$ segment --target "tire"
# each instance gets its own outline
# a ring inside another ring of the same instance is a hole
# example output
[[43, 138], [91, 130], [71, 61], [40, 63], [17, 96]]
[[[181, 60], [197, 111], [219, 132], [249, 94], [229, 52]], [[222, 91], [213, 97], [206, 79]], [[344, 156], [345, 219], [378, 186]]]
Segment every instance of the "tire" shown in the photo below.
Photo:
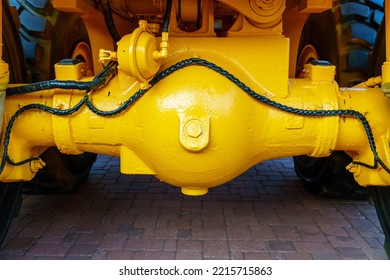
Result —
[[[67, 13], [63, 13], [53, 8], [49, 0], [10, 0], [10, 4], [16, 7], [19, 15], [21, 25], [19, 30], [22, 43], [33, 82], [55, 78], [54, 71], [54, 64], [65, 58], [76, 58], [86, 62], [91, 74], [92, 74], [93, 65], [92, 58], [88, 49], [90, 45], [89, 36], [82, 20], [77, 14]], [[97, 155], [90, 153], [85, 153], [81, 155], [64, 155], [55, 147], [51, 147], [41, 155], [42, 160], [46, 163], [46, 167], [40, 170], [31, 182], [24, 184], [24, 192], [31, 193], [61, 193], [75, 190], [85, 182], [88, 177], [91, 168], [96, 159]]]
[[[390, 258], [390, 187], [381, 187], [375, 186], [370, 188], [371, 192], [375, 206], [378, 218], [382, 227], [385, 238], [384, 244], [384, 248], [386, 252], [388, 257]], [[370, 71], [371, 76], [376, 76], [380, 75], [381, 71], [381, 67], [384, 61], [386, 56], [385, 49], [385, 26], [383, 23], [379, 29], [377, 38], [374, 50], [373, 57], [370, 68], [371, 72]]]
[[333, 9], [335, 21], [337, 22], [336, 28], [338, 37], [339, 61], [337, 65], [339, 69], [338, 83], [342, 86], [350, 87], [366, 80], [370, 75], [370, 70], [369, 66], [377, 35], [380, 26], [384, 15], [383, 8], [384, 0], [359, 0], [347, 1], [343, 0], [336, 4]]
[[[22, 45], [19, 37], [12, 13], [7, 1], [2, 0], [3, 10], [2, 9], [3, 27], [2, 31], [3, 41], [3, 60], [9, 64], [10, 72], [10, 82], [15, 83], [21, 83], [26, 81], [26, 68]], [[4, 183], [0, 182], [0, 248], [4, 240], [11, 224], [13, 217], [17, 216], [22, 204], [21, 185], [18, 183]]]
[[[379, 27], [383, 17], [383, 1], [337, 1], [332, 10], [319, 14], [310, 15], [304, 27], [300, 40], [296, 77], [300, 75], [303, 65], [313, 59], [320, 59], [327, 60], [336, 66], [336, 79], [341, 86], [352, 86], [368, 78], [370, 73], [369, 67], [370, 59]], [[334, 152], [330, 157], [317, 159], [306, 156], [294, 157], [295, 169], [298, 176], [304, 181], [304, 185], [307, 190], [318, 195], [340, 198], [357, 199], [367, 199], [369, 194], [367, 190], [356, 183], [352, 175], [345, 168], [352, 160], [344, 152]], [[307, 46], [311, 46], [312, 50], [307, 51]]]
[[0, 248], [3, 243], [12, 221], [13, 217], [17, 216], [21, 207], [22, 203], [21, 184], [19, 183], [0, 183]]
[[357, 184], [353, 177], [352, 173], [348, 172], [345, 168], [351, 161], [351, 158], [343, 152], [334, 151], [331, 156], [323, 158], [316, 158], [305, 156], [294, 157], [295, 170], [299, 177], [303, 180], [305, 189], [312, 193], [325, 197], [349, 199], [368, 199], [368, 189]]
[[2, 12], [3, 22], [2, 38], [3, 46], [3, 57], [4, 61], [8, 63], [10, 72], [10, 83], [23, 83], [27, 82], [27, 75], [26, 64], [22, 45], [19, 36], [17, 36], [18, 32], [12, 13], [8, 4], [6, 0], [2, 0], [3, 8]]
[[39, 171], [34, 178], [34, 179], [23, 184], [23, 192], [31, 194], [56, 194], [73, 192], [84, 183], [87, 179], [92, 166], [96, 159], [97, 155], [92, 153], [86, 153], [79, 155], [66, 155], [59, 152], [57, 148], [49, 148], [40, 156], [44, 161], [48, 163], [46, 167]]
[[382, 227], [383, 232], [385, 237], [384, 246], [387, 255], [390, 260], [390, 191], [389, 187], [370, 187], [376, 210], [378, 218]]

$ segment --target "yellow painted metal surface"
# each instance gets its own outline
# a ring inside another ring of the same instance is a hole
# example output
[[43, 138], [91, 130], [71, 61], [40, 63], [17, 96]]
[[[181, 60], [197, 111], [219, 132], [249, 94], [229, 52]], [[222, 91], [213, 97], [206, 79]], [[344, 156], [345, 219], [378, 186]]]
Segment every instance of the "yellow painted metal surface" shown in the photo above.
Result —
[[237, 10], [246, 17], [253, 21], [258, 26], [262, 28], [271, 28], [280, 23], [282, 18], [282, 15], [285, 9], [286, 5], [286, 0], [272, 0], [262, 1], [255, 0], [243, 1], [225, 0], [219, 1]]
[[[111, 49], [114, 44], [112, 39], [107, 29], [103, 15], [96, 7], [94, 2], [89, 0], [52, 0], [51, 2], [54, 8], [66, 12], [79, 14], [84, 23], [87, 30], [91, 45], [92, 53], [93, 57], [95, 60], [93, 64], [94, 69], [91, 69], [95, 74], [102, 70], [102, 65], [97, 62], [99, 55], [99, 49]], [[115, 20], [115, 24], [121, 35], [127, 34], [131, 31], [131, 27], [128, 22], [121, 17], [114, 15]]]
[[334, 0], [301, 0], [299, 3], [299, 8], [300, 12], [305, 13], [320, 13], [332, 8], [332, 4]]
[[[70, 117], [52, 116], [47, 113], [32, 111], [21, 116], [16, 123], [12, 133], [9, 153], [15, 161], [38, 155], [42, 146], [56, 145], [63, 151], [76, 153], [83, 151], [102, 153], [121, 157], [121, 172], [133, 174], [155, 174], [159, 179], [182, 188], [183, 194], [198, 195], [206, 193], [208, 188], [219, 185], [239, 175], [258, 162], [275, 158], [305, 154], [316, 156], [327, 156], [334, 150], [345, 150], [357, 160], [368, 163], [373, 161], [361, 122], [351, 117], [310, 117], [296, 116], [256, 101], [221, 74], [202, 66], [190, 66], [175, 72], [160, 81], [129, 109], [118, 116], [106, 117], [95, 116], [86, 106]], [[339, 89], [334, 81], [314, 80], [308, 78], [290, 80], [288, 95], [283, 97], [271, 96], [272, 100], [294, 107], [313, 110], [354, 109], [365, 113], [374, 129], [379, 153], [387, 161], [388, 145], [379, 145], [387, 134], [386, 116], [390, 113], [390, 108], [380, 89]], [[91, 93], [90, 97], [97, 108], [104, 110], [115, 109], [139, 89], [139, 83], [121, 71], [106, 87]], [[43, 103], [58, 108], [71, 108], [83, 97], [83, 92], [52, 91], [44, 94], [40, 92], [29, 95], [29, 100], [23, 99], [25, 103]], [[380, 171], [357, 166], [352, 168], [360, 183], [390, 184], [390, 176]], [[15, 167], [8, 166], [1, 175], [3, 180], [30, 179], [34, 170], [25, 166]], [[21, 98], [16, 96], [7, 98], [6, 115], [8, 119], [21, 105]], [[245, 80], [252, 75], [243, 68], [231, 67], [239, 79]], [[229, 65], [221, 55], [219, 62], [215, 56], [214, 63]], [[171, 56], [169, 65], [181, 60], [176, 56]], [[257, 85], [259, 94], [267, 95], [266, 91]]]
[[[354, 117], [340, 115], [327, 117], [311, 116], [307, 112], [338, 110], [353, 110], [364, 115], [371, 126], [378, 154], [386, 165], [390, 166], [389, 143], [389, 130], [390, 104], [380, 88], [362, 88], [340, 89], [334, 81], [335, 66], [319, 65], [306, 65], [301, 79], [288, 79], [290, 41], [280, 34], [281, 16], [279, 9], [284, 10], [285, 1], [264, 1], [264, 4], [273, 3], [276, 10], [275, 16], [264, 24], [249, 17], [258, 1], [241, 2], [221, 1], [249, 15], [238, 17], [238, 23], [225, 38], [213, 38], [209, 24], [194, 38], [179, 30], [170, 38], [165, 34], [159, 42], [148, 30], [147, 23], [143, 22], [133, 34], [124, 36], [118, 44], [118, 51], [102, 51], [103, 60], [112, 59], [118, 61], [118, 74], [106, 85], [88, 93], [88, 100], [98, 109], [107, 112], [118, 108], [141, 89], [149, 89], [138, 101], [121, 113], [110, 116], [98, 115], [85, 105], [78, 111], [68, 116], [55, 115], [35, 109], [27, 111], [19, 116], [12, 129], [8, 149], [9, 158], [15, 162], [38, 156], [48, 147], [56, 146], [64, 153], [75, 154], [86, 152], [98, 153], [121, 157], [121, 172], [129, 174], [153, 174], [163, 181], [182, 188], [183, 193], [191, 195], [203, 195], [210, 188], [231, 180], [259, 162], [280, 157], [303, 155], [318, 157], [328, 156], [335, 150], [345, 150], [355, 161], [373, 165], [374, 155], [361, 121]], [[86, 97], [83, 91], [54, 89], [7, 97], [6, 101], [3, 130], [16, 112], [28, 104], [39, 104], [63, 110], [73, 107]], [[350, 165], [349, 169], [361, 185], [390, 185], [390, 175], [382, 168], [368, 168], [355, 162]], [[0, 181], [30, 180], [45, 163], [37, 160], [18, 166], [6, 165], [0, 176]], [[154, 84], [151, 80], [158, 74], [183, 60], [192, 58], [202, 59], [213, 63], [227, 72], [218, 72], [207, 67], [195, 64], [173, 72]], [[84, 65], [56, 65], [57, 80], [91, 80], [83, 74]], [[94, 15], [99, 13], [81, 1], [72, 1], [65, 9]], [[252, 97], [230, 77], [225, 73], [229, 73], [258, 94]], [[208, 17], [201, 19], [210, 24], [213, 7], [208, 0], [208, 11], [201, 11]], [[95, 19], [84, 15], [87, 27], [93, 25]], [[105, 32], [97, 45], [107, 45]], [[268, 98], [268, 105], [257, 100], [258, 95]], [[305, 109], [306, 114], [298, 114], [299, 110], [288, 112], [289, 108]], [[61, 6], [62, 1], [56, 0], [57, 5]], [[92, 50], [96, 54], [96, 44]]]

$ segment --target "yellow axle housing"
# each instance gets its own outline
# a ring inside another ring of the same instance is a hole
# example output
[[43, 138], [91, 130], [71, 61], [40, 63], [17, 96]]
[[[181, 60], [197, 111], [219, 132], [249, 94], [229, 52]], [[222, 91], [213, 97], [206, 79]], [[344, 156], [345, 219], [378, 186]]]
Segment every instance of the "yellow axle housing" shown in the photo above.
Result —
[[[101, 153], [121, 157], [121, 172], [128, 174], [153, 174], [163, 181], [182, 188], [183, 194], [198, 195], [207, 193], [208, 188], [222, 184], [236, 177], [255, 164], [270, 159], [304, 154], [317, 157], [327, 156], [334, 150], [345, 150], [357, 161], [373, 165], [374, 158], [368, 142], [365, 129], [359, 119], [344, 114], [323, 117], [294, 114], [258, 101], [235, 82], [233, 76], [247, 84], [259, 96], [290, 107], [308, 110], [353, 110], [363, 113], [369, 122], [377, 144], [377, 150], [384, 163], [388, 165], [388, 125], [386, 121], [390, 113], [389, 103], [380, 89], [340, 89], [334, 81], [334, 65], [306, 65], [306, 79], [289, 79], [286, 91], [278, 83], [280, 76], [273, 80], [267, 71], [267, 67], [251, 63], [258, 45], [252, 44], [253, 38], [239, 40], [251, 54], [251, 59], [228, 59], [221, 46], [221, 52], [216, 53], [207, 49], [208, 43], [215, 48], [217, 39], [203, 39], [202, 43], [181, 38], [170, 42], [173, 46], [185, 46], [187, 52], [178, 47], [164, 62], [161, 70], [169, 70], [168, 75], [163, 71], [151, 82], [152, 86], [143, 93], [139, 82], [121, 71], [105, 86], [88, 94], [89, 103], [102, 112], [114, 110], [137, 96], [136, 102], [120, 113], [109, 116], [101, 116], [84, 105], [76, 112], [68, 116], [59, 116], [33, 109], [20, 115], [13, 125], [7, 154], [14, 163], [37, 156], [47, 147], [57, 145], [62, 152], [74, 154], [85, 152]], [[71, 108], [85, 98], [84, 92], [64, 90], [51, 90], [7, 97], [5, 118], [7, 123], [16, 112], [28, 104], [40, 104], [63, 110]], [[390, 175], [382, 169], [371, 169], [353, 163], [350, 168], [360, 185], [390, 185]], [[2, 181], [30, 180], [42, 165], [35, 159], [28, 164], [17, 166], [6, 165], [0, 176]], [[81, 70], [82, 64], [70, 65], [56, 65], [57, 77], [76, 76]], [[194, 60], [189, 65], [170, 73], [170, 67], [187, 58]], [[284, 38], [275, 37], [272, 45], [287, 50], [287, 45]], [[255, 61], [261, 61], [264, 55], [279, 61], [284, 56], [259, 53]], [[220, 66], [233, 75], [222, 72], [218, 67], [211, 68], [203, 59]], [[263, 83], [279, 94], [266, 90]], [[239, 50], [232, 40], [232, 49]]]
[[[182, 188], [183, 194], [200, 195], [207, 193], [208, 188], [222, 184], [236, 177], [257, 163], [274, 158], [301, 155], [324, 157], [336, 150], [346, 151], [354, 160], [348, 168], [360, 185], [390, 185], [389, 126], [390, 108], [388, 100], [380, 88], [351, 88], [340, 89], [334, 79], [335, 67], [322, 63], [306, 64], [303, 79], [289, 79], [290, 49], [289, 39], [281, 35], [285, 1], [277, 1], [275, 17], [268, 18], [253, 12], [253, 7], [243, 1], [236, 5], [234, 1], [220, 1], [241, 13], [225, 38], [216, 38], [213, 29], [213, 1], [204, 1], [202, 13], [202, 27], [191, 36], [173, 26], [168, 45], [168, 34], [164, 32], [160, 42], [151, 33], [147, 22], [141, 21], [138, 29], [118, 42], [117, 52], [100, 50], [100, 61], [118, 61], [117, 74], [105, 85], [87, 92], [65, 89], [50, 89], [6, 96], [4, 113], [0, 182], [31, 180], [44, 163], [38, 156], [50, 146], [57, 146], [62, 153], [75, 154], [90, 152], [121, 157], [121, 172], [128, 174], [153, 174], [163, 181]], [[83, 1], [59, 1], [54, 1], [58, 7], [83, 14], [86, 25], [90, 29], [102, 15]], [[56, 80], [88, 82], [83, 63], [56, 64]], [[6, 64], [0, 62], [0, 90], [4, 90], [8, 84]], [[106, 40], [98, 41], [92, 48], [96, 55], [96, 45], [108, 45]], [[303, 10], [312, 9], [313, 1], [308, 1]], [[105, 38], [101, 33], [93, 33], [92, 38]], [[384, 82], [388, 81], [388, 75], [384, 75]]]

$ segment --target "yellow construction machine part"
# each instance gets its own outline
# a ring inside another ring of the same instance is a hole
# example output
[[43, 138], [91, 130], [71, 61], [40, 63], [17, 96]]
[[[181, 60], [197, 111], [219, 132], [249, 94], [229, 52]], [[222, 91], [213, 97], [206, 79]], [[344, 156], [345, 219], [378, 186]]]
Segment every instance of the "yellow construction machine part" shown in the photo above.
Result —
[[[142, 90], [136, 79], [121, 71], [107, 85], [84, 96], [83, 92], [62, 90], [40, 91], [23, 96], [17, 95], [6, 98], [6, 121], [27, 104], [39, 104], [63, 110], [71, 108], [88, 98], [90, 106], [85, 105], [69, 116], [59, 116], [33, 109], [20, 115], [13, 125], [7, 154], [14, 163], [37, 156], [42, 152], [42, 147], [56, 145], [65, 153], [80, 153], [84, 151], [107, 154], [121, 157], [121, 172], [129, 174], [153, 174], [163, 181], [182, 188], [183, 194], [198, 195], [207, 193], [208, 188], [219, 185], [236, 177], [255, 164], [262, 161], [282, 157], [305, 154], [318, 157], [329, 155], [334, 150], [345, 150], [358, 162], [374, 164], [374, 157], [367, 138], [365, 129], [360, 120], [347, 112], [362, 112], [369, 122], [375, 138], [379, 155], [388, 166], [388, 125], [386, 120], [390, 113], [390, 106], [380, 89], [339, 89], [334, 80], [334, 65], [306, 65], [306, 79], [290, 79], [286, 96], [280, 97], [274, 95], [252, 80], [255, 95], [214, 64], [219, 65], [242, 81], [250, 81], [252, 75], [241, 64], [234, 63], [223, 54], [216, 55], [204, 50], [207, 40], [196, 50], [197, 56], [187, 57], [187, 67], [178, 67], [185, 57], [179, 52], [166, 59], [162, 72], [149, 90]], [[390, 185], [390, 176], [382, 169], [371, 169], [355, 163], [350, 166], [360, 184]], [[28, 164], [17, 166], [7, 165], [1, 174], [1, 181], [30, 180], [41, 164], [34, 159]], [[121, 113], [101, 117], [124, 104], [133, 97], [139, 99]], [[318, 110], [336, 112], [331, 116], [304, 116]], [[57, 66], [58, 75], [67, 67], [76, 72], [80, 71], [80, 65]], [[303, 108], [305, 113], [299, 110], [292, 114], [288, 108]], [[174, 46], [184, 39], [170, 42]], [[185, 45], [191, 49], [190, 39]], [[99, 109], [91, 111], [91, 106]], [[266, 98], [257, 100], [256, 96]]]
[[[161, 180], [181, 188], [183, 193], [190, 195], [201, 195], [207, 193], [208, 189], [231, 180], [259, 162], [280, 157], [303, 155], [323, 158], [336, 150], [346, 151], [353, 159], [349, 169], [361, 185], [390, 185], [389, 129], [390, 105], [380, 88], [339, 88], [334, 79], [335, 67], [319, 60], [306, 65], [301, 79], [289, 79], [290, 40], [282, 35], [282, 17], [286, 1], [265, 1], [261, 4], [273, 2], [274, 13], [268, 19], [253, 7], [262, 1], [236, 2], [220, 1], [241, 13], [225, 38], [216, 38], [212, 27], [213, 1], [205, 1], [201, 12], [204, 25], [193, 34], [173, 28], [173, 36], [164, 35], [160, 39], [154, 36], [155, 25], [151, 26], [142, 20], [139, 27], [118, 42], [116, 51], [105, 48], [100, 53], [100, 60], [107, 63], [106, 68], [92, 80], [84, 76], [85, 64], [67, 60], [56, 65], [57, 81], [9, 88], [4, 111], [0, 181], [6, 182], [30, 180], [44, 164], [38, 157], [49, 146], [57, 146], [63, 153], [74, 154], [89, 152], [120, 157], [121, 172], [128, 174], [153, 174]], [[92, 8], [82, 1], [71, 1], [69, 5], [57, 0], [57, 6], [65, 5], [67, 10], [87, 13]], [[302, 10], [323, 9], [329, 2], [316, 6], [317, 1], [305, 1]], [[87, 28], [93, 21], [90, 16], [84, 16]]]

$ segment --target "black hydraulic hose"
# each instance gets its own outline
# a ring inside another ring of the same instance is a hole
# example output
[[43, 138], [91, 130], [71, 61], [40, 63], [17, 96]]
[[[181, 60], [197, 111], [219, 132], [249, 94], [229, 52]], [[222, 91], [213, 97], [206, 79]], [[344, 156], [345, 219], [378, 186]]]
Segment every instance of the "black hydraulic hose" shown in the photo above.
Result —
[[116, 65], [116, 62], [110, 62], [92, 81], [86, 82], [72, 81], [52, 80], [39, 82], [21, 86], [7, 88], [6, 91], [7, 96], [17, 95], [30, 93], [38, 91], [54, 89], [76, 90], [85, 91], [89, 91], [97, 89], [107, 84], [110, 79], [114, 76], [115, 72], [114, 65]]
[[121, 37], [117, 31], [112, 15], [110, 4], [110, 0], [102, 0], [102, 8], [103, 14], [105, 21], [106, 26], [111, 36], [115, 42], [118, 42], [121, 38]]
[[167, 0], [166, 7], [165, 11], [164, 20], [162, 31], [163, 32], [168, 32], [169, 30], [169, 24], [171, 12], [172, 6], [172, 0]]
[[[347, 109], [325, 110], [313, 110], [297, 108], [282, 104], [270, 99], [261, 93], [257, 93], [250, 88], [236, 77], [227, 71], [211, 62], [197, 58], [190, 58], [177, 63], [161, 72], [150, 81], [151, 87], [146, 89], [140, 89], [121, 105], [116, 109], [109, 111], [103, 111], [96, 108], [86, 94], [82, 100], [72, 108], [63, 110], [52, 108], [42, 104], [30, 104], [23, 107], [16, 112], [12, 117], [7, 126], [4, 138], [4, 149], [0, 165], [0, 174], [1, 174], [7, 162], [13, 165], [20, 165], [38, 159], [36, 156], [16, 163], [12, 161], [8, 155], [8, 148], [12, 127], [18, 116], [28, 110], [35, 109], [41, 110], [56, 115], [70, 115], [78, 111], [85, 103], [89, 109], [95, 114], [106, 117], [120, 114], [132, 105], [156, 84], [173, 73], [188, 66], [196, 65], [206, 67], [224, 76], [247, 94], [256, 100], [264, 104], [283, 111], [297, 115], [316, 117], [323, 117], [342, 116], [356, 118], [361, 122], [366, 133], [367, 139], [374, 158], [374, 164], [370, 165], [366, 163], [354, 161], [352, 163], [372, 169], [377, 169], [379, 164], [390, 175], [390, 169], [382, 160], [379, 156], [376, 147], [373, 132], [369, 123], [363, 113], [353, 110]], [[114, 71], [113, 66], [117, 64], [110, 62], [106, 68], [96, 76], [97, 79], [109, 77], [110, 70]]]

